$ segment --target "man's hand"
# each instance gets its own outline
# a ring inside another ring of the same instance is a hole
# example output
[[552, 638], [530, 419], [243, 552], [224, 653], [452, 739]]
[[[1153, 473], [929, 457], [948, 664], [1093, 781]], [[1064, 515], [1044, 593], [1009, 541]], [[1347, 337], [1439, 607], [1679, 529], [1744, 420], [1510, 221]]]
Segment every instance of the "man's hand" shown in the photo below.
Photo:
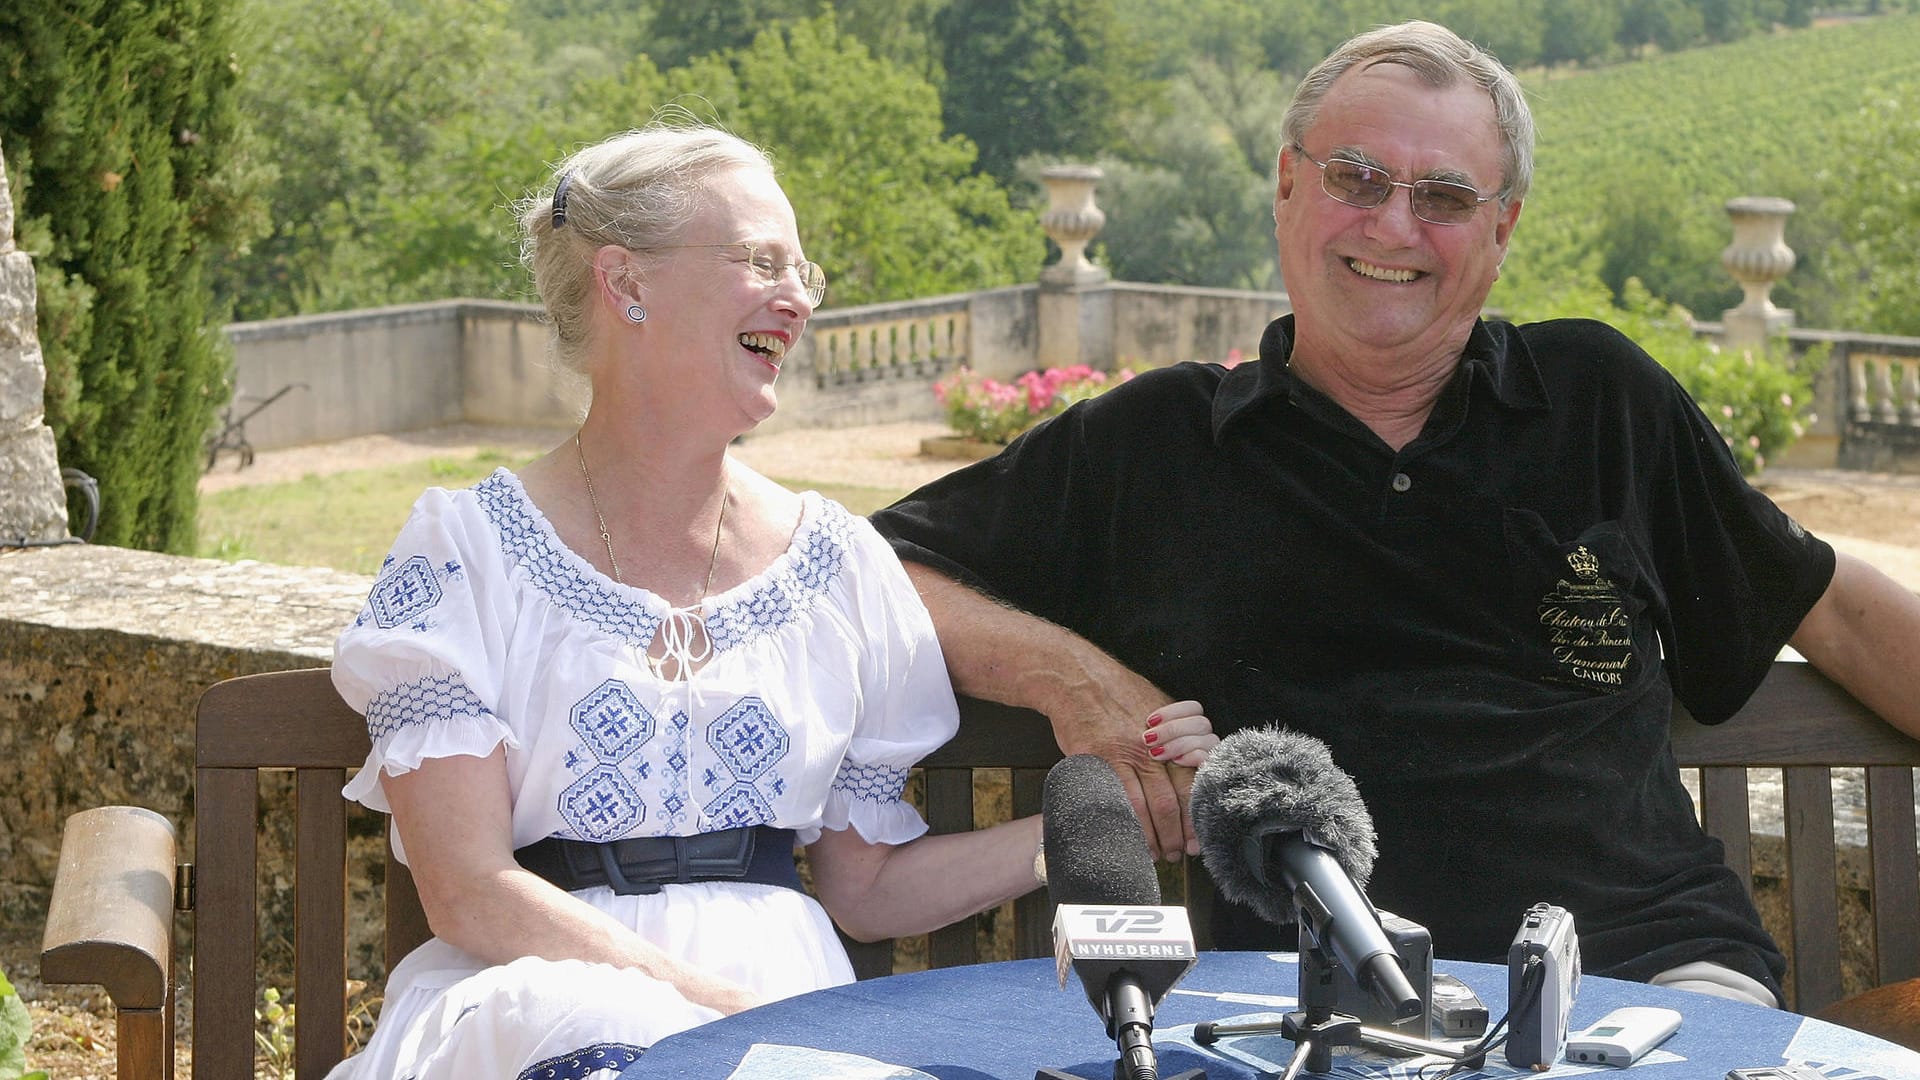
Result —
[[1035, 710], [1049, 718], [1060, 748], [1067, 754], [1094, 753], [1108, 761], [1120, 776], [1154, 854], [1170, 861], [1199, 850], [1186, 813], [1193, 772], [1217, 740], [1197, 701], [1174, 701], [1164, 692], [1077, 633], [990, 598], [921, 563], [906, 562], [905, 567], [932, 616], [954, 688], [961, 694]]
[[1065, 754], [1094, 753], [1109, 762], [1119, 776], [1155, 857], [1171, 861], [1200, 851], [1190, 823], [1188, 801], [1194, 770], [1218, 741], [1198, 701], [1172, 701], [1148, 681], [1128, 671], [1126, 678], [1101, 680], [1102, 692], [1083, 695], [1078, 708], [1057, 711], [1051, 718], [1057, 741]]

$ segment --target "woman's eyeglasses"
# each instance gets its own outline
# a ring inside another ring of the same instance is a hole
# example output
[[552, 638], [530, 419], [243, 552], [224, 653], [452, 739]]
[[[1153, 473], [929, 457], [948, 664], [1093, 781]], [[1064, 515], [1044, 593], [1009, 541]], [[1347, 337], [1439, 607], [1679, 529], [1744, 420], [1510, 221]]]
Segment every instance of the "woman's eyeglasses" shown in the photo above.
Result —
[[817, 263], [807, 260], [781, 263], [753, 242], [743, 241], [735, 243], [662, 245], [648, 250], [707, 249], [732, 249], [744, 252], [744, 259], [736, 260], [746, 264], [756, 279], [766, 286], [775, 288], [789, 269], [796, 271], [808, 298], [810, 305], [817, 308], [823, 301], [828, 286], [825, 272]]
[[1410, 182], [1393, 180], [1384, 169], [1337, 156], [1325, 162], [1316, 159], [1297, 142], [1294, 147], [1309, 161], [1321, 169], [1324, 189], [1329, 196], [1344, 204], [1363, 209], [1371, 209], [1382, 205], [1396, 188], [1407, 188], [1413, 214], [1421, 220], [1440, 225], [1459, 225], [1470, 221], [1480, 205], [1499, 196], [1482, 196], [1471, 186], [1441, 180], [1423, 179]]

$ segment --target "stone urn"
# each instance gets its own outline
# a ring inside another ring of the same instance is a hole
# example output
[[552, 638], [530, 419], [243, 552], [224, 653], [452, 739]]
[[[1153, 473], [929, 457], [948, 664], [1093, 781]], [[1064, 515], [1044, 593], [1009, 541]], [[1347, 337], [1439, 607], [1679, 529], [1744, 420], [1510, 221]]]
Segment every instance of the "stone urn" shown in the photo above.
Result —
[[1104, 174], [1097, 166], [1068, 164], [1048, 167], [1041, 173], [1049, 198], [1049, 208], [1041, 215], [1040, 222], [1047, 235], [1061, 250], [1061, 260], [1041, 271], [1042, 282], [1057, 284], [1081, 284], [1105, 280], [1108, 274], [1085, 257], [1085, 248], [1104, 226], [1105, 214], [1094, 202], [1095, 187]]

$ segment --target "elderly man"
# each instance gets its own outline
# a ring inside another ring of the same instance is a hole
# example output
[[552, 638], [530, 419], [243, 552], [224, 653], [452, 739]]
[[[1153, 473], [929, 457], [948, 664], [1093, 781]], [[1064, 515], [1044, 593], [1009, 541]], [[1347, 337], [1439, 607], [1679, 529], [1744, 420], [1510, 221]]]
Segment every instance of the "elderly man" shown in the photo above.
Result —
[[[1813, 537], [1746, 484], [1720, 437], [1671, 377], [1631, 341], [1601, 323], [1562, 320], [1519, 327], [1479, 317], [1521, 213], [1531, 174], [1532, 122], [1518, 83], [1498, 62], [1443, 28], [1414, 21], [1352, 39], [1305, 77], [1285, 117], [1274, 208], [1279, 255], [1294, 312], [1266, 329], [1257, 364], [1178, 366], [1141, 375], [877, 515], [931, 607], [956, 686], [967, 694], [1037, 708], [1051, 719], [1061, 747], [1122, 762], [1157, 851], [1195, 850], [1180, 814], [1184, 783], [1128, 744], [1140, 719], [1175, 698], [1199, 699], [1220, 732], [1277, 722], [1326, 740], [1370, 805], [1381, 839], [1371, 898], [1429, 928], [1441, 956], [1500, 961], [1527, 905], [1554, 901], [1575, 913], [1588, 970], [1776, 1004], [1783, 959], [1693, 814], [1666, 743], [1673, 695], [1708, 723], [1735, 713], [1788, 642], [1893, 723], [1920, 735], [1920, 601], [1871, 568]], [[1271, 929], [1229, 907], [1213, 927], [1222, 947], [1259, 947]]]

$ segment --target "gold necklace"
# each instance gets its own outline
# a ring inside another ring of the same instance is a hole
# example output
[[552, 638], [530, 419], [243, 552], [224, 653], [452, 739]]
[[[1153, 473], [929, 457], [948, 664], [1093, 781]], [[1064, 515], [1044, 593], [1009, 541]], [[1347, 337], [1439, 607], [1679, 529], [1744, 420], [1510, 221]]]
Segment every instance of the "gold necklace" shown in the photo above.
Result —
[[[575, 442], [578, 460], [586, 489], [612, 571], [613, 579], [624, 584], [611, 541], [610, 533], [601, 511], [585, 457], [580, 435], [576, 432]], [[727, 502], [726, 486], [723, 481], [722, 503], [718, 517], [704, 586], [701, 595], [693, 606], [703, 608], [704, 600], [711, 590], [717, 565], [717, 557], [723, 534]]]

